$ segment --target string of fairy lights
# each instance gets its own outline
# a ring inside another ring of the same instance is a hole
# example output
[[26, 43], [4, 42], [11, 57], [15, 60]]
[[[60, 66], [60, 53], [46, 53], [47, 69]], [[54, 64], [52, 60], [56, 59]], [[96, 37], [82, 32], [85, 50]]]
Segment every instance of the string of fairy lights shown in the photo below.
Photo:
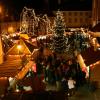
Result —
[[[28, 34], [35, 35], [35, 33], [38, 32], [36, 31], [41, 29], [41, 31], [44, 30], [47, 35], [49, 33], [51, 29], [49, 17], [48, 19], [47, 14], [44, 14], [42, 17], [36, 16], [34, 9], [29, 9], [31, 8], [24, 7], [20, 16], [20, 31], [24, 33], [26, 32]], [[42, 26], [42, 30], [41, 28]]]

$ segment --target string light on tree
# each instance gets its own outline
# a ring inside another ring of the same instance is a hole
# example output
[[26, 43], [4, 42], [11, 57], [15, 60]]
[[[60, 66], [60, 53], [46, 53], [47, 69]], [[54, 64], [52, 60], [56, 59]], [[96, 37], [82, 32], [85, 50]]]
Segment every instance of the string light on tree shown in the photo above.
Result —
[[68, 48], [68, 44], [67, 46], [68, 42], [68, 38], [64, 36], [65, 28], [64, 19], [62, 13], [59, 11], [58, 10], [56, 17], [54, 21], [53, 31], [53, 35], [52, 39], [51, 48], [52, 50], [58, 53], [62, 53], [66, 52], [67, 49], [65, 48]]

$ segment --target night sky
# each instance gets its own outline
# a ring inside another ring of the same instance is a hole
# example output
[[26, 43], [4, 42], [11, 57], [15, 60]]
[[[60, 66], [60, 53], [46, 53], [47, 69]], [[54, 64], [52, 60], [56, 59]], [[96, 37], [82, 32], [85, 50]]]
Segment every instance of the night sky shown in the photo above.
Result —
[[18, 18], [19, 18], [19, 16], [24, 6], [26, 6], [30, 8], [32, 8], [38, 13], [40, 12], [47, 13], [51, 11], [60, 9], [63, 10], [91, 10], [92, 8], [92, 0], [0, 0], [0, 5], [4, 5], [2, 6], [5, 8], [5, 12], [6, 12], [10, 15], [12, 15]]

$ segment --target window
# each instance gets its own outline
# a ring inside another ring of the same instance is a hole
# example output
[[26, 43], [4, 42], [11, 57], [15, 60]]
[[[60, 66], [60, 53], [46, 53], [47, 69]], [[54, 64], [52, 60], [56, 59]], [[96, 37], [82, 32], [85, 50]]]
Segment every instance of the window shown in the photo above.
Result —
[[76, 18], [75, 17], [74, 22], [78, 22], [78, 19]]
[[85, 12], [85, 16], [89, 16], [88, 12]]
[[83, 21], [82, 17], [81, 19], [80, 17], [80, 23], [84, 22]]
[[77, 12], [74, 12], [74, 15], [77, 16]]
[[67, 14], [70, 16], [73, 14], [70, 12]]
[[80, 16], [83, 16], [83, 12], [80, 12]]
[[71, 23], [72, 21], [71, 17], [70, 19], [69, 17], [68, 22]]
[[85, 12], [85, 15], [88, 16], [88, 12]]
[[88, 19], [86, 17], [85, 20], [86, 24], [88, 21]]

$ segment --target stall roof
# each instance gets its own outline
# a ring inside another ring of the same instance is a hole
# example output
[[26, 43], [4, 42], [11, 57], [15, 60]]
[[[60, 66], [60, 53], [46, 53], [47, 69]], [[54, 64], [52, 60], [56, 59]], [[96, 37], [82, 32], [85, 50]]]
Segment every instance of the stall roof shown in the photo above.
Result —
[[21, 64], [21, 60], [12, 60], [10, 61], [11, 60], [7, 61], [0, 65], [0, 77], [15, 77], [16, 74], [19, 73], [19, 72], [22, 68]]

